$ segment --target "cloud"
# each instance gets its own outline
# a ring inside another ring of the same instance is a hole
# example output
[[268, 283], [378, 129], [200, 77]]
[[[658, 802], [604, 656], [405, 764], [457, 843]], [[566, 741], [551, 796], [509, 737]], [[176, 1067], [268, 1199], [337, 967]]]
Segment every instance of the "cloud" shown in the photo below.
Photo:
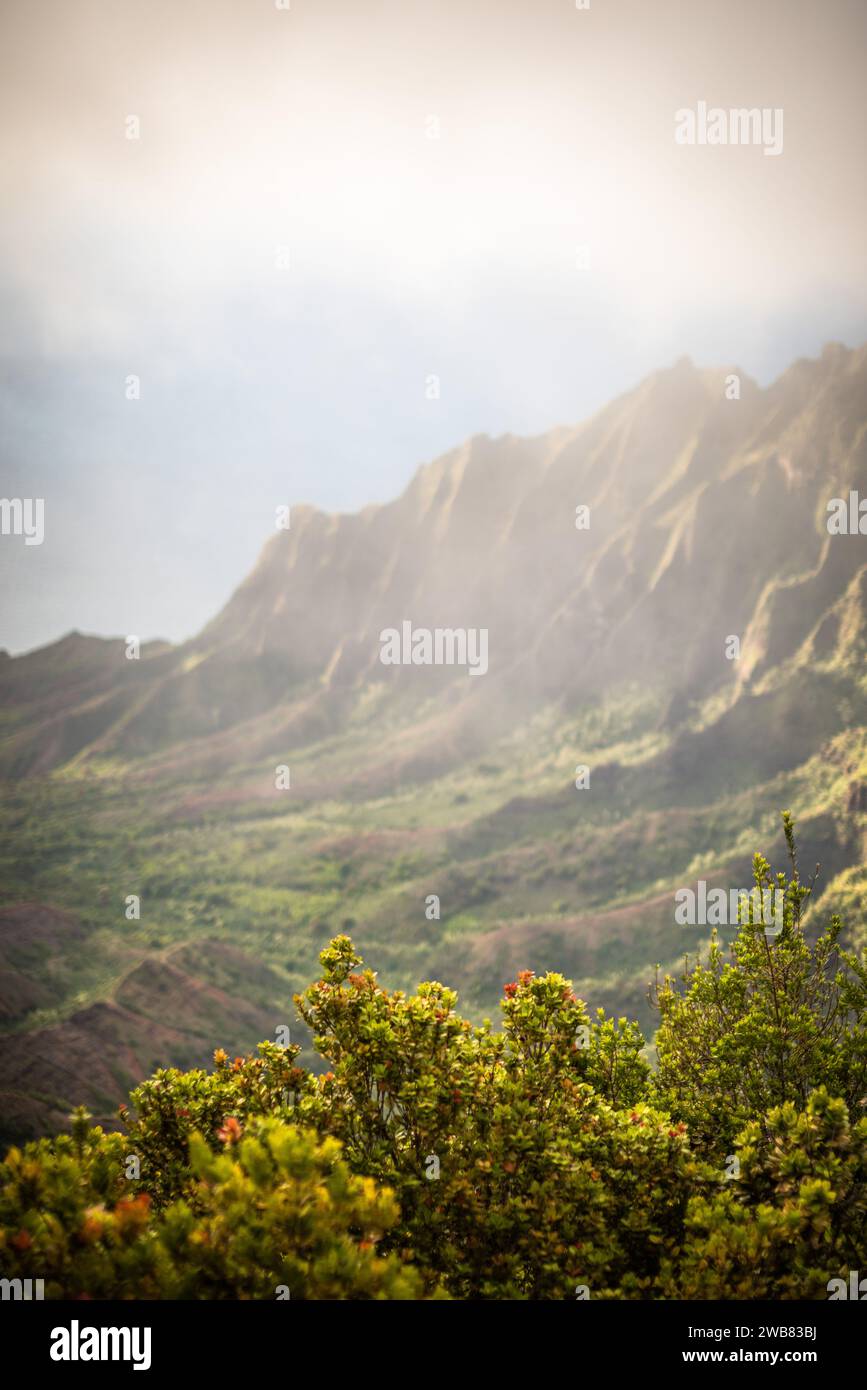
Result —
[[[682, 351], [704, 361], [736, 360], [761, 380], [831, 336], [861, 340], [867, 320], [864, 230], [867, 100], [860, 72], [867, 14], [842, 0], [816, 7], [784, 0], [697, 8], [686, 0], [597, 4], [580, 13], [563, 0], [475, 0], [464, 6], [295, 0], [287, 12], [266, 1], [82, 1], [58, 7], [7, 0], [0, 23], [0, 160], [7, 170], [0, 238], [2, 413], [14, 477], [47, 477], [69, 521], [65, 589], [43, 605], [33, 639], [47, 635], [45, 614], [54, 611], [58, 631], [86, 606], [92, 626], [124, 627], [119, 587], [75, 577], [75, 546], [97, 545], [119, 525], [111, 476], [136, 489], [142, 567], [150, 546], [187, 555], [171, 582], [199, 595], [183, 617], [168, 588], [130, 578], [145, 630], [175, 635], [207, 617], [255, 553], [256, 515], [274, 500], [347, 508], [396, 493], [418, 463], [477, 431], [538, 431], [582, 415]], [[674, 111], [698, 101], [785, 108], [785, 153], [770, 161], [757, 148], [682, 148], [674, 142]], [[206, 523], [224, 536], [209, 589], [193, 571], [199, 552], [174, 518], [194, 500], [205, 467], [212, 488]], [[142, 408], [132, 417], [121, 393], [127, 373], [142, 375]], [[429, 372], [442, 375], [442, 399], [431, 409], [422, 386]], [[13, 640], [27, 640], [28, 575]], [[140, 118], [141, 139], [124, 138], [128, 115]], [[239, 494], [256, 499], [239, 522]]]

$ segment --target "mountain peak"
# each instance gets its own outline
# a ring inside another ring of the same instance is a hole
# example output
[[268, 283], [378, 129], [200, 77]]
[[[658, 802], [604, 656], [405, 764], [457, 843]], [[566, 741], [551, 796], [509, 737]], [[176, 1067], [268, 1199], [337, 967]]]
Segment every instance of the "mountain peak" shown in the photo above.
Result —
[[[285, 718], [288, 709], [324, 736], [344, 711], [374, 687], [407, 710], [445, 686], [460, 705], [473, 689], [474, 711], [503, 700], [526, 707], [553, 696], [573, 702], [640, 674], [643, 685], [704, 691], [733, 682], [733, 666], [719, 658], [722, 637], [753, 627], [752, 665], [758, 667], [771, 640], [792, 655], [803, 638], [796, 613], [767, 633], [764, 612], [786, 607], [802, 574], [818, 573], [828, 543], [820, 524], [829, 484], [867, 488], [857, 441], [866, 426], [867, 354], [828, 344], [821, 363], [796, 363], [767, 391], [754, 386], [729, 399], [724, 369], [697, 369], [685, 355], [579, 424], [530, 438], [481, 433], [417, 470], [405, 491], [391, 502], [333, 516], [305, 503], [292, 508], [290, 529], [272, 534], [251, 573], [197, 639], [141, 664], [123, 662], [121, 644], [70, 632], [52, 651], [4, 662], [4, 686], [26, 692], [54, 666], [69, 671], [69, 698], [87, 695], [88, 708], [70, 710], [64, 735], [32, 742], [32, 756], [60, 758], [94, 741], [101, 750], [159, 748], [196, 738], [205, 757], [210, 736], [251, 719]], [[429, 672], [380, 664], [380, 633], [409, 621], [422, 629], [485, 629], [490, 641], [490, 668], [485, 681], [470, 681], [456, 665]], [[839, 546], [807, 606], [815, 622], [850, 582], [857, 552]], [[11, 742], [7, 764], [26, 766], [30, 757]], [[766, 518], [771, 510], [780, 522], [769, 545]], [[576, 508], [588, 507], [589, 527], [576, 527]]]

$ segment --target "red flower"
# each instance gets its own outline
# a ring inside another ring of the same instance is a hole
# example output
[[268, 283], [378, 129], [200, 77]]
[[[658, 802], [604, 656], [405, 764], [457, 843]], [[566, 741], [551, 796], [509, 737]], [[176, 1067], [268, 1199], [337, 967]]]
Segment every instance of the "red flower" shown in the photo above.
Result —
[[22, 1229], [16, 1236], [12, 1238], [11, 1243], [15, 1248], [22, 1251], [29, 1249], [32, 1245], [32, 1239], [30, 1235], [27, 1231]]
[[504, 987], [504, 993], [507, 998], [512, 998], [516, 994], [518, 986], [516, 982], [509, 982]]
[[131, 1199], [120, 1199], [115, 1205], [113, 1212], [116, 1230], [122, 1237], [132, 1239], [142, 1232], [147, 1223], [150, 1204], [150, 1198], [148, 1194], [142, 1193]]
[[230, 1116], [225, 1119], [224, 1124], [218, 1131], [218, 1137], [225, 1143], [234, 1143], [239, 1140], [243, 1132], [242, 1127], [236, 1117]]

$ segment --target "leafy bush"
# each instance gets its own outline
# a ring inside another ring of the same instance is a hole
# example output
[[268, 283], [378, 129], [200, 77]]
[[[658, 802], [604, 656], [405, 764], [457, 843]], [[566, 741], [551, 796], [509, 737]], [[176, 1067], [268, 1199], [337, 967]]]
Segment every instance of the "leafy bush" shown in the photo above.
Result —
[[867, 1118], [851, 1127], [845, 1102], [830, 1097], [823, 1086], [809, 1097], [805, 1111], [799, 1113], [790, 1101], [774, 1109], [763, 1123], [752, 1121], [735, 1144], [741, 1171], [714, 1196], [693, 1198], [687, 1213], [687, 1241], [681, 1266], [666, 1288], [675, 1297], [709, 1299], [795, 1299], [826, 1298], [830, 1279], [841, 1278], [848, 1283], [848, 1272], [863, 1268], [867, 1241]]
[[771, 1110], [789, 1102], [802, 1112], [812, 1091], [821, 1086], [844, 1100], [854, 1114], [867, 1099], [867, 970], [862, 960], [838, 947], [842, 921], [834, 915], [812, 947], [804, 931], [803, 908], [813, 889], [800, 881], [791, 816], [782, 817], [791, 860], [791, 875], [775, 874], [760, 854], [753, 861], [757, 889], [782, 892], [785, 910], [780, 935], [768, 936], [753, 903], [728, 954], [714, 936], [707, 964], [698, 961], [683, 975], [683, 994], [667, 976], [657, 997], [662, 1019], [657, 1036], [658, 1069], [653, 1090], [660, 1104], [687, 1124], [694, 1147], [719, 1159], [730, 1150], [739, 1131], [753, 1120], [764, 1126]]
[[581, 1283], [603, 1297], [626, 1279], [635, 1288], [648, 1286], [668, 1245], [677, 1242], [688, 1191], [689, 1156], [682, 1133], [640, 1100], [649, 1072], [639, 1055], [644, 1043], [636, 1028], [601, 1018], [593, 1024], [562, 975], [537, 978], [527, 971], [505, 989], [503, 1034], [472, 1026], [455, 1013], [456, 995], [437, 983], [424, 984], [410, 998], [380, 988], [372, 971], [352, 972], [361, 963], [347, 937], [337, 937], [322, 955], [323, 978], [295, 1002], [332, 1068], [319, 1089], [300, 1098], [299, 1113], [321, 1130], [339, 1136], [351, 1166], [393, 1186], [401, 1199], [402, 1221], [386, 1240], [392, 1248], [404, 1246], [457, 1297], [561, 1297]]
[[120, 1112], [129, 1136], [125, 1151], [138, 1157], [143, 1185], [158, 1208], [189, 1192], [193, 1179], [188, 1145], [193, 1134], [202, 1135], [216, 1151], [221, 1146], [220, 1134], [229, 1119], [245, 1125], [250, 1117], [280, 1114], [288, 1116], [302, 1094], [314, 1088], [314, 1078], [295, 1064], [300, 1048], [294, 1044], [283, 1047], [268, 1041], [259, 1044], [258, 1056], [230, 1059], [222, 1049], [215, 1050], [215, 1071], [160, 1069], [130, 1094], [130, 1107], [122, 1106]]
[[0, 1254], [6, 1278], [44, 1278], [48, 1297], [73, 1298], [300, 1299], [413, 1298], [422, 1296], [422, 1282], [416, 1271], [395, 1256], [379, 1256], [376, 1244], [399, 1217], [394, 1195], [368, 1178], [354, 1176], [340, 1157], [340, 1145], [275, 1119], [256, 1120], [246, 1134], [237, 1122], [224, 1127], [222, 1152], [215, 1154], [200, 1134], [189, 1137], [191, 1201], [178, 1200], [154, 1214], [147, 1194], [125, 1192], [123, 1158], [127, 1145], [121, 1136], [87, 1128], [87, 1117], [79, 1114], [76, 1135], [11, 1150], [0, 1172]]

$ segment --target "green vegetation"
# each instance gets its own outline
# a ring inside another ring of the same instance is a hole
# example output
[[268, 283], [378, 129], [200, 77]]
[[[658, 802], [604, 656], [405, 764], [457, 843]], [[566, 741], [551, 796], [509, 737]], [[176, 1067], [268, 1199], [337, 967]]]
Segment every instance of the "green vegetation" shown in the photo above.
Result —
[[[822, 858], [824, 891], [858, 862], [857, 825], [848, 802], [851, 783], [867, 777], [867, 751], [860, 728], [836, 735], [820, 752], [786, 772], [730, 787], [716, 766], [671, 770], [672, 736], [659, 731], [660, 708], [626, 690], [570, 719], [553, 705], [518, 734], [502, 738], [484, 759], [371, 793], [362, 779], [381, 742], [374, 726], [362, 722], [292, 758], [293, 792], [273, 795], [273, 765], [287, 754], [193, 776], [140, 774], [134, 763], [74, 764], [45, 778], [5, 783], [0, 808], [0, 905], [47, 902], [71, 912], [88, 928], [88, 950], [62, 944], [48, 959], [28, 959], [25, 972], [51, 993], [39, 1008], [0, 1022], [2, 1031], [22, 1031], [58, 1022], [113, 992], [128, 972], [149, 955], [197, 942], [226, 941], [268, 965], [280, 983], [262, 998], [279, 1022], [292, 996], [315, 971], [318, 952], [351, 915], [354, 934], [391, 984], [407, 989], [425, 975], [451, 976], [474, 1019], [494, 1009], [502, 979], [515, 967], [504, 941], [514, 939], [533, 967], [566, 969], [586, 998], [611, 1010], [627, 1010], [648, 1028], [653, 1020], [645, 994], [655, 962], [675, 970], [685, 941], [662, 897], [701, 874], [745, 881], [752, 845], [774, 835], [775, 806], [790, 803]], [[306, 786], [321, 787], [346, 768], [359, 768], [359, 783], [328, 800], [309, 800]], [[582, 794], [570, 782], [578, 756], [608, 779]], [[863, 932], [867, 910], [843, 878], [849, 932]], [[441, 898], [441, 920], [428, 921], [423, 907], [430, 892]], [[141, 920], [123, 916], [127, 892], [141, 896]]]
[[778, 876], [756, 855], [756, 884], [780, 886], [787, 908], [778, 936], [745, 912], [730, 953], [714, 942], [707, 959], [688, 966], [682, 984], [667, 976], [659, 988], [658, 1068], [649, 1067], [637, 1025], [588, 1011], [561, 973], [523, 971], [504, 988], [502, 1032], [459, 1016], [455, 991], [427, 982], [411, 994], [384, 989], [341, 934], [321, 952], [321, 977], [295, 1000], [328, 1071], [318, 1076], [299, 1064], [299, 1047], [263, 1043], [255, 1056], [234, 1059], [217, 1050], [214, 1071], [162, 1069], [134, 1090], [122, 1115], [127, 1134], [106, 1134], [79, 1111], [70, 1134], [12, 1149], [0, 1169], [0, 1260], [6, 1277], [43, 1277], [48, 1296], [231, 1298], [462, 1298], [483, 1299], [826, 1298], [831, 1279], [844, 1279], [867, 1262], [867, 970], [862, 959], [841, 949], [836, 918], [813, 940], [805, 925], [811, 886], [799, 877], [791, 817], [785, 817], [791, 869]]

